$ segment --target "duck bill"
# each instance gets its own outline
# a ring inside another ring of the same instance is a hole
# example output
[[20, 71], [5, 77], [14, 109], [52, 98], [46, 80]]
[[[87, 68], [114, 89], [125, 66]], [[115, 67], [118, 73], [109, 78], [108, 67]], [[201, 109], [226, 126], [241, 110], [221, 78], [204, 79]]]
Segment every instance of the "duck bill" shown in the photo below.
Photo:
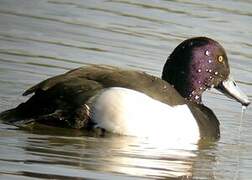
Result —
[[230, 77], [226, 80], [221, 82], [220, 84], [216, 89], [220, 91], [227, 96], [233, 99], [234, 99], [240, 103], [244, 106], [248, 106], [250, 103], [250, 102], [248, 98], [241, 90], [237, 85], [235, 81], [231, 78]]

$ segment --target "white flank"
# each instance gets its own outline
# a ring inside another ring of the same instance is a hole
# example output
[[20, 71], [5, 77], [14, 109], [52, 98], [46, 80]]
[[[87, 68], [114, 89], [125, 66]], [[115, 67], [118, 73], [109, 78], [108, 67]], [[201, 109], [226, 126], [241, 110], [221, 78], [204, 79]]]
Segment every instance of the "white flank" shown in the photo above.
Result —
[[126, 135], [142, 137], [149, 137], [162, 138], [162, 141], [182, 141], [197, 142], [199, 139], [199, 129], [196, 121], [187, 105], [178, 105], [173, 107], [156, 100], [140, 92], [129, 89], [117, 87], [109, 88], [99, 94], [92, 100], [92, 104], [90, 108], [92, 120], [97, 123], [97, 127], [101, 127], [111, 132]]

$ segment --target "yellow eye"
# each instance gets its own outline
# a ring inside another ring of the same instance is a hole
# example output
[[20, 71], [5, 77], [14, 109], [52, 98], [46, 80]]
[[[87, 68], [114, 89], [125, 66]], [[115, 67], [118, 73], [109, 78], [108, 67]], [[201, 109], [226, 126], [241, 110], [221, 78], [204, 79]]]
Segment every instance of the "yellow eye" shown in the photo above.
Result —
[[220, 63], [223, 62], [223, 56], [218, 56], [218, 60]]

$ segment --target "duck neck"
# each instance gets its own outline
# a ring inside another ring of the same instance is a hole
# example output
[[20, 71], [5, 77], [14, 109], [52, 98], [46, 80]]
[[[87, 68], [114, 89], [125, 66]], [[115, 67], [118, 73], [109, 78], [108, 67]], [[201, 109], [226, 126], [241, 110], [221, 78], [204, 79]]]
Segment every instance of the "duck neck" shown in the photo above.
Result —
[[[172, 62], [168, 59], [164, 67], [162, 75], [162, 79], [166, 81], [172, 85], [180, 94], [181, 96], [190, 101], [194, 102], [198, 104], [202, 104], [202, 93], [207, 89], [207, 85], [203, 82], [205, 82], [205, 77], [198, 74], [202, 72], [193, 72], [189, 69], [194, 68], [189, 65], [185, 65], [184, 67], [176, 65], [177, 64], [170, 64], [175, 62]], [[190, 68], [184, 68], [186, 67], [192, 67]]]
[[196, 102], [198, 104], [202, 104], [202, 93], [204, 92], [205, 88], [199, 87], [201, 88], [192, 87], [191, 86], [190, 91], [188, 91], [186, 96], [183, 96], [188, 100], [194, 102]]

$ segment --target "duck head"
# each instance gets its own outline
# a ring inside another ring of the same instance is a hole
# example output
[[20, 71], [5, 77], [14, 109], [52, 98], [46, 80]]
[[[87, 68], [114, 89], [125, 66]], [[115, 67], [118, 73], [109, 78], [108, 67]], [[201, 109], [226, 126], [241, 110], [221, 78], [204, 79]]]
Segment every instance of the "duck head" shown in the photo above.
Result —
[[223, 47], [216, 41], [212, 39], [205, 37], [197, 37], [195, 38], [187, 39], [177, 46], [168, 58], [164, 66], [162, 75], [162, 79], [168, 82], [185, 98], [191, 101], [198, 103], [202, 103], [201, 98], [203, 92], [207, 89], [211, 88], [215, 88], [223, 93], [228, 96], [236, 100], [245, 106], [249, 106], [250, 102], [248, 98], [239, 88], [236, 84], [234, 80], [229, 76], [230, 72], [227, 56]]

